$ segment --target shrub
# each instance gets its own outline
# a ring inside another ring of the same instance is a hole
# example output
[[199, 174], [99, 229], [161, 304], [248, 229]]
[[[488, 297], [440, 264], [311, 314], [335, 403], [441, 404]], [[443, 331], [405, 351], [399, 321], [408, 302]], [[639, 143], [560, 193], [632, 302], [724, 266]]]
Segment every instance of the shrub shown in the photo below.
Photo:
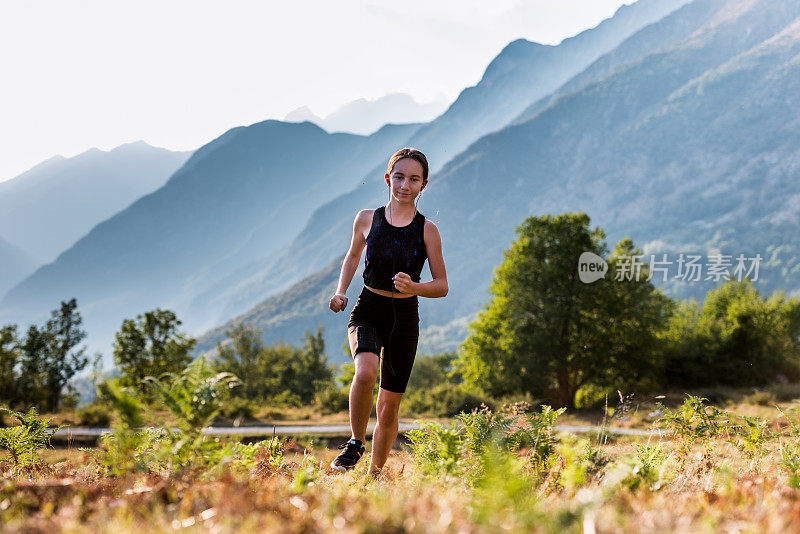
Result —
[[696, 441], [706, 445], [711, 438], [718, 436], [727, 430], [728, 417], [727, 413], [713, 406], [706, 405], [706, 398], [687, 395], [687, 399], [675, 410], [671, 410], [659, 403], [658, 407], [664, 412], [659, 421], [665, 426], [668, 432], [678, 439], [681, 452], [687, 455]]
[[769, 391], [774, 395], [776, 400], [780, 402], [785, 402], [794, 401], [800, 398], [800, 384], [796, 383], [781, 383], [770, 386]]
[[443, 383], [430, 390], [416, 389], [411, 391], [405, 401], [405, 408], [407, 412], [418, 414], [429, 414], [439, 417], [451, 417], [460, 413], [478, 408], [485, 403], [485, 399], [465, 390], [462, 386], [450, 383]]
[[274, 404], [278, 406], [289, 407], [298, 407], [304, 405], [299, 395], [293, 392], [288, 390], [284, 390], [274, 396], [270, 400], [271, 404]]
[[178, 428], [189, 435], [196, 436], [205, 427], [209, 426], [216, 415], [220, 413], [226, 401], [229, 390], [240, 384], [238, 377], [226, 372], [217, 372], [204, 357], [198, 357], [179, 374], [167, 373], [160, 378], [147, 377], [145, 381], [154, 393], [156, 398], [169, 410], [176, 419]]
[[465, 437], [455, 425], [445, 429], [440, 423], [427, 421], [421, 424], [420, 428], [413, 429], [407, 432], [406, 436], [409, 440], [411, 453], [421, 472], [430, 475], [448, 475], [459, 476], [465, 468], [464, 454], [465, 450]]
[[516, 532], [531, 532], [541, 529], [542, 519], [537, 503], [536, 481], [528, 475], [525, 461], [492, 441], [480, 455], [481, 472], [475, 477], [473, 505], [470, 510], [472, 519], [488, 528], [489, 533], [499, 531], [498, 525], [502, 524], [504, 529]]
[[153, 430], [143, 429], [145, 405], [139, 400], [132, 389], [121, 387], [116, 380], [112, 379], [98, 384], [98, 393], [111, 407], [117, 415], [118, 421], [112, 426], [113, 432], [101, 435], [101, 450], [98, 461], [114, 474], [120, 475], [130, 472], [150, 470], [156, 462], [156, 447], [162, 432], [157, 429]]
[[742, 399], [742, 403], [754, 405], [767, 406], [774, 405], [777, 401], [775, 394], [769, 391], [760, 391], [756, 390], [751, 394], [746, 396]]
[[463, 431], [467, 440], [467, 449], [474, 453], [478, 454], [483, 450], [492, 436], [494, 430], [504, 436], [508, 434], [511, 428], [513, 417], [507, 414], [493, 413], [485, 404], [479, 409], [474, 409], [468, 413], [462, 412], [456, 416], [463, 426]]
[[549, 405], [542, 405], [539, 412], [527, 412], [522, 415], [526, 424], [521, 426], [507, 438], [512, 450], [522, 447], [531, 448], [533, 461], [538, 464], [545, 464], [553, 454], [557, 440], [555, 436], [555, 427], [558, 417], [564, 412], [565, 408], [554, 410]]
[[333, 385], [329, 385], [316, 393], [314, 401], [322, 414], [336, 413], [348, 410], [349, 406], [349, 396], [347, 391]]
[[514, 452], [523, 447], [529, 448], [528, 460], [538, 479], [552, 466], [554, 459], [554, 449], [557, 441], [554, 435], [554, 426], [557, 418], [565, 409], [553, 410], [548, 406], [542, 406], [540, 412], [525, 413], [521, 415], [494, 413], [485, 405], [479, 410], [474, 408], [470, 413], [462, 412], [457, 415], [455, 425], [447, 428], [435, 422], [422, 422], [420, 428], [409, 431], [407, 435], [411, 443], [411, 452], [422, 473], [473, 477], [479, 475], [483, 468], [481, 463], [488, 446], [495, 446], [507, 452]]
[[230, 441], [223, 444], [210, 451], [205, 462], [211, 467], [204, 473], [204, 477], [213, 476], [219, 476], [226, 472], [240, 470], [252, 471], [262, 473], [284, 467], [284, 453], [295, 443], [292, 438], [269, 439], [250, 444], [246, 444], [236, 441]]
[[73, 392], [71, 393], [67, 393], [62, 395], [59, 405], [59, 408], [63, 410], [74, 410], [79, 404], [79, 395]]
[[797, 380], [800, 349], [798, 341], [800, 298], [785, 298], [785, 292], [777, 292], [768, 297], [762, 296], [750, 279], [739, 281], [732, 279], [708, 292], [702, 306], [695, 301], [681, 303], [671, 318], [665, 336], [668, 343], [665, 355], [665, 378], [669, 384], [690, 387], [705, 387], [711, 385], [750, 386], [762, 385], [781, 377]]
[[781, 456], [780, 465], [788, 475], [787, 485], [795, 489], [800, 489], [800, 447], [796, 441], [788, 441], [781, 443]]
[[730, 425], [732, 432], [727, 440], [751, 458], [762, 453], [765, 444], [771, 437], [768, 425], [768, 421], [759, 417], [737, 416], [737, 419], [741, 419], [741, 423]]
[[668, 457], [663, 448], [659, 445], [651, 445], [634, 444], [637, 451], [636, 455], [626, 459], [631, 468], [630, 474], [620, 482], [634, 492], [643, 485], [647, 486], [651, 490], [656, 490], [660, 488], [664, 481], [665, 468]]
[[102, 428], [108, 427], [111, 421], [111, 413], [108, 406], [104, 404], [96, 402], [94, 402], [79, 409], [76, 414], [80, 425], [85, 427]]
[[165, 469], [185, 468], [191, 465], [206, 466], [219, 446], [219, 440], [206, 439], [203, 431], [221, 411], [226, 401], [229, 390], [239, 384], [238, 379], [229, 373], [218, 373], [204, 357], [199, 357], [178, 374], [167, 373], [159, 378], [147, 377], [145, 382], [149, 387], [151, 396], [172, 414], [177, 430], [162, 421], [156, 429], [143, 429], [146, 411], [149, 419], [160, 421], [160, 417], [149, 409], [137, 396], [134, 390], [120, 387], [115, 380], [106, 381], [99, 386], [100, 392], [118, 414], [119, 422], [114, 427], [115, 432], [102, 436], [102, 443], [105, 450], [102, 461], [113, 473], [122, 474], [132, 471], [146, 471], [158, 468]]
[[221, 413], [224, 417], [240, 421], [243, 420], [250, 420], [255, 419], [255, 415], [258, 410], [258, 405], [252, 401], [245, 398], [237, 397], [232, 397], [225, 402], [221, 410]]
[[159, 378], [147, 377], [146, 382], [158, 400], [170, 411], [176, 421], [178, 432], [173, 431], [171, 425], [161, 424], [162, 429], [167, 435], [166, 442], [172, 445], [172, 453], [167, 459], [172, 466], [184, 467], [196, 460], [202, 460], [203, 452], [214, 446], [205, 440], [203, 429], [209, 426], [222, 409], [228, 398], [229, 390], [241, 384], [237, 377], [228, 372], [217, 372], [208, 360], [201, 356], [196, 359], [177, 375], [168, 373]]
[[567, 434], [562, 442], [557, 445], [556, 451], [564, 460], [564, 467], [560, 474], [560, 484], [572, 495], [593, 476], [609, 463], [609, 459], [605, 456], [599, 447], [594, 447], [590, 441], [584, 438], [580, 438]]

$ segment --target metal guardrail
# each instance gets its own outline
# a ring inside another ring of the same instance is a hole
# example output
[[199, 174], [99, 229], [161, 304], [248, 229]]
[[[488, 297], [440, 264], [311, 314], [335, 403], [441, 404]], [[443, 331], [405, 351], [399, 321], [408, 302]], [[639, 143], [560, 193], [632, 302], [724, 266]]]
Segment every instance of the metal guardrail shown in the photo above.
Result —
[[[235, 436], [271, 436], [273, 432], [277, 435], [294, 434], [338, 434], [350, 432], [350, 426], [345, 424], [337, 425], [270, 425], [230, 427], [209, 427], [204, 430], [205, 434], [222, 436], [226, 435]], [[577, 433], [596, 432], [603, 431], [608, 434], [635, 436], [663, 435], [663, 431], [655, 429], [651, 430], [616, 427], [607, 427], [603, 429], [599, 426], [583, 425], [556, 425], [555, 430], [561, 432]], [[113, 432], [112, 428], [96, 428], [66, 427], [58, 430], [54, 435], [59, 437], [74, 438], [98, 437], [105, 433]], [[403, 432], [420, 427], [412, 423], [406, 423], [400, 422], [398, 426], [398, 431]], [[374, 430], [374, 423], [368, 423], [367, 432]]]

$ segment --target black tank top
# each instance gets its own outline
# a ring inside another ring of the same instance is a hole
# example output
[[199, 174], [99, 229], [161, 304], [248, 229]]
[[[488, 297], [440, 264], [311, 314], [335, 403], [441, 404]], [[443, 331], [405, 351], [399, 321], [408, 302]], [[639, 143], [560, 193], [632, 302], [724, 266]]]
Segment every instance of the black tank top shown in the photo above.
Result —
[[410, 225], [399, 227], [391, 225], [385, 217], [385, 205], [374, 210], [371, 228], [366, 239], [366, 245], [365, 266], [363, 276], [365, 285], [374, 288], [389, 291], [397, 291], [391, 278], [398, 272], [403, 272], [409, 275], [414, 282], [419, 282], [422, 269], [424, 265], [427, 255], [424, 239], [425, 218], [418, 210]]

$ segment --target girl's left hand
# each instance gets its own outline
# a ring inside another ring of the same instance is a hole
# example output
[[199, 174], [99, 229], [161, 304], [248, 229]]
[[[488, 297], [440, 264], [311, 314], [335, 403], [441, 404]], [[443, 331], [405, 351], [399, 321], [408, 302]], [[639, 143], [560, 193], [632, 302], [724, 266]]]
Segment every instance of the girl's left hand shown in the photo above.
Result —
[[393, 278], [395, 288], [402, 293], [406, 293], [413, 294], [413, 290], [416, 283], [412, 281], [411, 277], [407, 274], [402, 272], [398, 272]]

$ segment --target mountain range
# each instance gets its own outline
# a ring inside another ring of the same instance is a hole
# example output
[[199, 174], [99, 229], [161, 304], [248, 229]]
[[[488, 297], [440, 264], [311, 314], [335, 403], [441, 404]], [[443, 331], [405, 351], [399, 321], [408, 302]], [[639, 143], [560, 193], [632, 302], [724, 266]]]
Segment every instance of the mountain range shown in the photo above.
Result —
[[[93, 148], [73, 157], [54, 156], [16, 177], [0, 183], [0, 234], [16, 251], [0, 246], [0, 261], [3, 271], [0, 277], [0, 295], [44, 263], [49, 263], [97, 224], [122, 209], [141, 196], [157, 189], [165, 183], [168, 177], [188, 159], [192, 151], [177, 152], [151, 146], [142, 141], [122, 145], [108, 151]], [[26, 259], [19, 258], [21, 252]]]
[[[448, 350], [466, 335], [466, 324], [489, 299], [488, 288], [495, 266], [500, 263], [520, 221], [532, 214], [586, 211], [606, 232], [610, 245], [627, 236], [648, 251], [675, 259], [679, 253], [762, 255], [757, 287], [764, 291], [786, 290], [790, 294], [800, 292], [798, 253], [800, 142], [797, 128], [800, 88], [800, 1], [695, 0], [625, 40], [611, 53], [568, 82], [572, 88], [544, 105], [527, 106], [508, 126], [475, 141], [434, 176], [420, 204], [420, 212], [438, 221], [451, 291], [445, 299], [421, 299], [422, 333], [448, 331], [433, 350]], [[333, 315], [324, 305], [336, 286], [339, 257], [301, 281], [201, 337], [197, 351], [211, 350], [232, 323], [242, 319], [264, 329], [267, 342], [278, 337], [295, 342], [301, 333], [290, 324], [323, 325], [331, 333], [332, 354], [344, 359], [338, 347], [345, 342], [346, 318]], [[671, 296], [699, 298], [720, 281], [682, 282], [673, 278], [659, 284]], [[340, 202], [351, 204], [350, 214], [373, 198], [351, 194]], [[279, 329], [273, 326], [289, 314], [305, 309], [312, 311]], [[320, 262], [345, 248], [340, 242], [320, 258]], [[349, 216], [334, 224], [344, 236]], [[293, 270], [292, 256], [287, 255], [280, 268]], [[310, 240], [304, 245], [319, 252], [322, 244]], [[292, 293], [291, 310], [279, 304]], [[272, 304], [267, 322], [259, 315]]]
[[[336, 284], [357, 211], [385, 204], [389, 197], [382, 179], [388, 156], [401, 145], [425, 150], [431, 162], [431, 179], [418, 208], [439, 227], [451, 290], [445, 299], [421, 299], [421, 352], [452, 350], [465, 336], [469, 322], [489, 299], [488, 285], [521, 220], [535, 214], [585, 211], [605, 230], [611, 244], [628, 235], [648, 251], [674, 254], [715, 251], [762, 255], [760, 289], [800, 289], [797, 240], [800, 146], [797, 133], [800, 2], [785, 0], [642, 0], [618, 10], [612, 18], [553, 47], [522, 40], [512, 41], [490, 64], [477, 86], [466, 89], [442, 115], [425, 124], [388, 125], [369, 136], [327, 132], [314, 124], [267, 121], [232, 130], [196, 151], [162, 186], [101, 223], [56, 259], [10, 290], [0, 304], [0, 320], [38, 318], [61, 299], [76, 296], [94, 344], [105, 352], [121, 320], [157, 306], [174, 308], [192, 334], [203, 332], [196, 353], [211, 350], [235, 321], [245, 320], [264, 330], [265, 341], [299, 342], [304, 330], [325, 326], [328, 357], [343, 362], [347, 316], [358, 293], [363, 262], [350, 285], [347, 313], [334, 314], [326, 306]], [[668, 294], [700, 297], [714, 282], [691, 283], [662, 283]]]

